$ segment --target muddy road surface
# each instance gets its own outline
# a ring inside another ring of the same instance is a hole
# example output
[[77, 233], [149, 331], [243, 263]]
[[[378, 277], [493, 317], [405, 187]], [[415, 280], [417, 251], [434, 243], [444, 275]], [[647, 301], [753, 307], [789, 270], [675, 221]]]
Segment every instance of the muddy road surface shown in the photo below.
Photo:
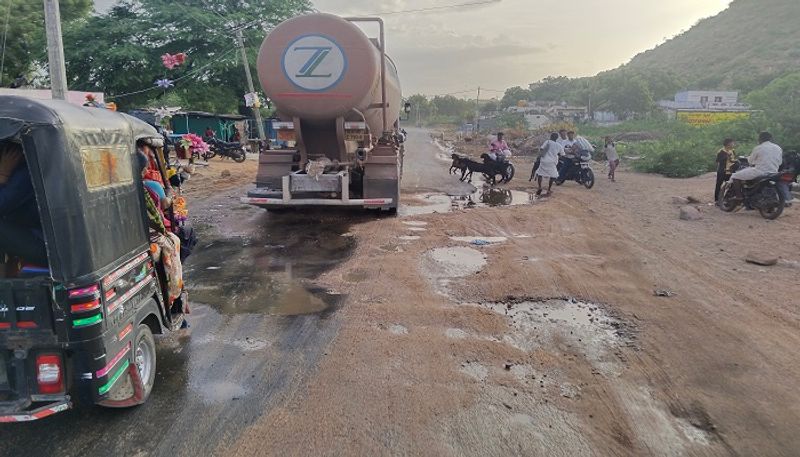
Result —
[[[793, 208], [771, 223], [749, 212], [725, 215], [708, 203], [714, 176], [675, 180], [620, 171], [614, 184], [604, 178], [603, 164], [594, 164], [598, 182], [592, 191], [568, 182], [547, 198], [533, 198], [528, 180], [532, 158], [516, 157], [517, 176], [510, 184], [487, 189], [477, 176], [470, 185], [448, 174], [451, 150], [422, 130], [409, 129], [401, 209], [397, 218], [354, 212], [328, 212], [272, 214], [237, 204], [255, 172], [255, 162], [236, 165], [215, 160], [190, 183], [194, 218], [203, 238], [186, 271], [193, 301], [192, 328], [178, 337], [159, 339], [159, 381], [147, 405], [126, 412], [83, 407], [41, 422], [2, 428], [2, 455], [228, 455], [637, 456], [794, 456], [800, 448], [800, 394], [797, 390], [800, 325], [797, 296], [800, 291], [800, 210]], [[682, 221], [673, 197], [698, 197], [702, 220]], [[775, 266], [763, 267], [744, 262], [748, 251], [779, 258]]]

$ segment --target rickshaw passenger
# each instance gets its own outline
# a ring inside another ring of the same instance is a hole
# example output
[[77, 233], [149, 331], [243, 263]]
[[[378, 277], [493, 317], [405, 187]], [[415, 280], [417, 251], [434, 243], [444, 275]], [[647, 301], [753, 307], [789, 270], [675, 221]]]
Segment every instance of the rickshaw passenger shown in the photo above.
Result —
[[41, 266], [48, 266], [48, 261], [34, 191], [27, 165], [20, 145], [16, 143], [7, 141], [0, 144], [0, 255], [4, 254], [14, 257], [18, 257], [23, 261]]
[[[154, 260], [162, 264], [167, 277], [169, 298], [173, 301], [179, 298], [183, 289], [182, 268], [180, 257], [180, 240], [176, 235], [170, 232], [164, 224], [165, 220], [157, 202], [158, 196], [154, 199], [151, 195], [149, 189], [145, 187], [144, 197], [147, 208], [148, 225], [150, 241], [154, 246]], [[139, 151], [137, 155], [143, 179], [147, 173], [149, 161], [147, 155]]]

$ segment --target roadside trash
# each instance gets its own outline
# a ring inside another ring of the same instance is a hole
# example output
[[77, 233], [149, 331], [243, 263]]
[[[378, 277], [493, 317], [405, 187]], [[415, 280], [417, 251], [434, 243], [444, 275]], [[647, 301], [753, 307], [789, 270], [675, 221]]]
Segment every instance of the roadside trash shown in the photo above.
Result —
[[492, 244], [490, 242], [485, 240], [478, 239], [472, 241], [471, 244], [478, 246], [484, 246]]
[[670, 290], [666, 289], [658, 289], [654, 290], [654, 295], [658, 297], [667, 297], [667, 298], [675, 296], [676, 294]]

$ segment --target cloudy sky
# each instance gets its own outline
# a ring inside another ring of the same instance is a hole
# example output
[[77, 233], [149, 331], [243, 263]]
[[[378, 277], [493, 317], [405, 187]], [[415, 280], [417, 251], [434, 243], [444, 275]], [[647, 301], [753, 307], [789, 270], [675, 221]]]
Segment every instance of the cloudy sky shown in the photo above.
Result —
[[[431, 95], [473, 90], [480, 86], [489, 89], [501, 90], [514, 85], [526, 85], [549, 75], [586, 76], [621, 65], [639, 53], [690, 27], [702, 18], [714, 15], [727, 7], [731, 0], [497, 0], [484, 5], [412, 13], [382, 14], [388, 25], [387, 45], [390, 53], [398, 65], [405, 94], [422, 93]], [[357, 15], [405, 11], [476, 2], [482, 0], [312, 0], [319, 10], [338, 14]], [[94, 0], [100, 8], [114, 0]]]

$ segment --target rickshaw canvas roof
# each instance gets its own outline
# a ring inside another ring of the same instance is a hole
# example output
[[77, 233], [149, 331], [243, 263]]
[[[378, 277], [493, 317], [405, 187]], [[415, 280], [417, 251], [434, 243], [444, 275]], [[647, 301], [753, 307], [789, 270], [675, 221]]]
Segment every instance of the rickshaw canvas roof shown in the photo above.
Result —
[[90, 280], [147, 248], [148, 242], [144, 216], [143, 190], [135, 155], [135, 142], [139, 139], [159, 136], [155, 128], [131, 116], [102, 109], [76, 106], [63, 101], [39, 100], [16, 96], [0, 96], [0, 140], [11, 138], [21, 141], [35, 190], [45, 236], [52, 278], [67, 283]]

